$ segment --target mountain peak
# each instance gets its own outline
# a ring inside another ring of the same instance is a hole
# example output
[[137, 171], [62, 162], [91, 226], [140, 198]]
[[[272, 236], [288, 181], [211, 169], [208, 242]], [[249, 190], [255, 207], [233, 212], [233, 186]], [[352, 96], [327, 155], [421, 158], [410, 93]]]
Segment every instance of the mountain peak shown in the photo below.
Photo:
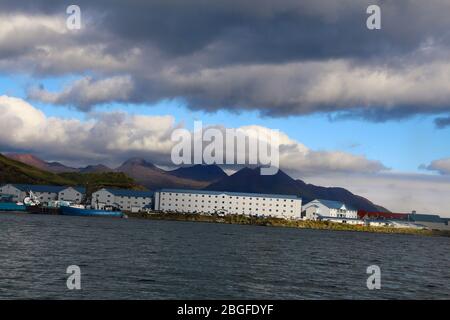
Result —
[[39, 158], [32, 154], [20, 153], [12, 153], [10, 154], [6, 154], [5, 156], [11, 159], [30, 165], [39, 169], [44, 170], [55, 173], [70, 172], [75, 172], [79, 169], [72, 168], [64, 165], [58, 162], [47, 162]]
[[151, 168], [156, 168], [156, 166], [142, 158], [131, 158], [123, 163], [121, 167], [128, 166], [141, 166]]
[[107, 172], [111, 172], [115, 171], [105, 165], [99, 164], [97, 165], [89, 165], [85, 167], [80, 169], [80, 172], [83, 173], [100, 173]]
[[34, 166], [38, 167], [46, 164], [46, 162], [39, 158], [31, 154], [25, 154], [27, 153], [22, 154], [18, 153], [7, 153], [9, 154], [5, 154], [5, 156], [11, 159], [22, 162], [27, 164], [32, 165], [31, 163], [34, 163]]
[[211, 184], [204, 189], [208, 190], [236, 192], [264, 193], [277, 194], [287, 194], [301, 196], [303, 205], [315, 199], [319, 199], [340, 201], [362, 210], [373, 211], [389, 211], [376, 205], [367, 199], [352, 193], [344, 188], [334, 187], [323, 187], [305, 183], [301, 180], [295, 180], [280, 169], [275, 175], [261, 175], [261, 167], [251, 168], [245, 167], [232, 175], [224, 178], [215, 183]]
[[168, 172], [170, 174], [177, 177], [195, 180], [198, 181], [215, 182], [227, 176], [227, 175], [219, 166], [214, 164], [208, 165], [197, 164], [189, 167], [181, 167], [172, 171]]

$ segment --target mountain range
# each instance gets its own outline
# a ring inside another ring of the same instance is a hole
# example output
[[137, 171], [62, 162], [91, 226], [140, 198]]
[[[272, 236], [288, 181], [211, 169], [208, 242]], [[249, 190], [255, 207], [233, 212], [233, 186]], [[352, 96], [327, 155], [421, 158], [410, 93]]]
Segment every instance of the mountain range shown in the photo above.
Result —
[[[83, 174], [122, 173], [140, 185], [151, 190], [162, 188], [184, 188], [236, 192], [264, 193], [297, 195], [302, 197], [304, 203], [317, 199], [325, 199], [343, 202], [358, 209], [369, 211], [389, 211], [383, 207], [375, 204], [363, 197], [354, 194], [344, 188], [334, 187], [324, 187], [308, 184], [301, 180], [295, 180], [280, 169], [276, 175], [260, 175], [260, 168], [244, 168], [229, 176], [218, 165], [196, 165], [188, 167], [183, 167], [170, 171], [166, 171], [143, 159], [135, 158], [129, 159], [115, 169], [99, 164], [80, 168], [74, 168], [66, 166], [58, 162], [47, 162], [30, 154], [6, 154], [7, 157], [21, 162], [58, 177], [69, 177], [73, 178], [73, 174]], [[11, 182], [3, 180], [1, 172], [4, 168], [0, 167], [0, 182]]]
[[300, 195], [304, 204], [316, 199], [322, 199], [339, 201], [358, 209], [369, 211], [378, 211], [389, 212], [386, 208], [377, 205], [365, 198], [354, 194], [344, 188], [334, 187], [324, 187], [308, 184], [301, 180], [295, 180], [281, 170], [274, 175], [260, 175], [260, 168], [251, 169], [249, 168], [243, 168], [236, 173], [206, 187], [207, 190], [221, 191], [242, 192], [280, 194]]
[[[0, 154], [0, 183], [42, 184], [54, 185], [77, 186], [85, 186], [89, 192], [104, 187], [143, 190], [142, 186], [138, 184], [124, 173], [118, 172], [85, 173], [73, 172], [68, 172], [58, 173], [50, 172], [22, 162], [6, 157]], [[26, 159], [30, 159], [37, 160], [26, 156]]]
[[101, 164], [97, 165], [90, 165], [85, 167], [79, 168], [75, 168], [64, 165], [58, 162], [47, 162], [31, 154], [21, 154], [14, 153], [5, 155], [9, 158], [30, 165], [39, 169], [55, 173], [77, 172], [82, 173], [91, 173], [108, 172], [115, 171]]

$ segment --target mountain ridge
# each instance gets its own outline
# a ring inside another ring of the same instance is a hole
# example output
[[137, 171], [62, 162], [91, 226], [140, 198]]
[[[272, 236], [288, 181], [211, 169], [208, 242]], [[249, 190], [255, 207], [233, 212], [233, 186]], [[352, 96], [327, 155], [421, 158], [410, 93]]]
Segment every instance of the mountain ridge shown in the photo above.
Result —
[[246, 192], [299, 195], [305, 204], [315, 199], [322, 199], [338, 201], [345, 203], [359, 209], [369, 211], [377, 211], [390, 212], [385, 208], [375, 204], [369, 200], [361, 196], [355, 195], [346, 189], [338, 187], [324, 187], [307, 184], [303, 181], [299, 179], [295, 180], [281, 170], [275, 175], [260, 175], [260, 168], [253, 169], [247, 168], [243, 168], [232, 175], [216, 183], [211, 184], [204, 189], [208, 190], [238, 192]]
[[220, 180], [228, 175], [217, 165], [203, 165], [197, 164], [197, 165], [186, 167], [181, 167], [177, 169], [167, 172], [170, 174], [181, 178], [185, 178], [194, 180], [199, 181], [206, 181], [212, 183]]
[[64, 186], [87, 186], [88, 192], [92, 192], [92, 190], [104, 187], [123, 188], [142, 190], [144, 188], [139, 185], [131, 178], [122, 173], [117, 172], [105, 173], [86, 173], [72, 172], [52, 173], [10, 158], [0, 154], [0, 183], [31, 184], [59, 185]]
[[122, 165], [115, 169], [115, 171], [122, 172], [144, 186], [152, 190], [164, 187], [169, 188], [187, 188], [200, 189], [205, 187], [209, 184], [206, 182], [202, 182], [184, 178], [177, 177], [168, 173], [168, 172], [161, 169], [143, 159], [134, 158], [124, 162]]
[[[339, 187], [324, 187], [306, 183], [302, 180], [294, 179], [280, 169], [276, 175], [260, 175], [260, 168], [253, 169], [245, 167], [229, 176], [218, 165], [196, 165], [188, 167], [183, 167], [170, 171], [166, 171], [142, 158], [130, 158], [114, 170], [101, 164], [78, 168], [77, 171], [62, 172], [58, 174], [45, 171], [49, 175], [47, 181], [58, 181], [67, 179], [80, 181], [79, 174], [97, 174], [97, 178], [101, 177], [100, 173], [110, 173], [109, 176], [102, 176], [103, 181], [114, 184], [112, 173], [123, 173], [125, 176], [116, 176], [119, 180], [124, 181], [125, 177], [129, 177], [135, 183], [151, 190], [163, 188], [180, 188], [238, 192], [274, 194], [288, 194], [301, 196], [304, 204], [315, 199], [322, 199], [339, 201], [365, 211], [379, 211], [390, 212], [385, 208], [380, 206], [361, 196], [352, 193], [347, 189]], [[24, 160], [41, 166], [53, 168], [49, 163], [31, 155], [19, 157]], [[9, 158], [2, 157], [11, 161], [16, 161]], [[59, 165], [68, 168], [62, 164], [57, 163], [60, 170]], [[0, 166], [0, 182], [2, 176]]]

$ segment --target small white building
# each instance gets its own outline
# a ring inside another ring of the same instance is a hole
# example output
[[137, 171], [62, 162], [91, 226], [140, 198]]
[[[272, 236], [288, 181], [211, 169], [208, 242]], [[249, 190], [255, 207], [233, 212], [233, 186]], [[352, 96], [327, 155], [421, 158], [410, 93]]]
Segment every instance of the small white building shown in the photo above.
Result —
[[82, 187], [67, 187], [58, 192], [58, 200], [63, 201], [67, 201], [73, 203], [81, 203], [86, 193], [86, 189]]
[[304, 218], [308, 220], [322, 220], [326, 217], [331, 218], [335, 218], [358, 219], [357, 210], [341, 202], [321, 199], [317, 199], [310, 202], [303, 206]]
[[7, 184], [0, 186], [0, 194], [5, 194], [13, 196], [13, 201], [23, 201], [30, 191], [32, 191], [41, 203], [44, 203], [56, 200], [63, 200], [77, 203], [81, 202], [85, 194], [85, 189], [81, 187], [73, 187], [57, 186], [43, 185], [21, 184]]
[[92, 194], [92, 201], [91, 205], [94, 208], [102, 209], [107, 206], [112, 206], [120, 209], [124, 211], [137, 212], [144, 211], [144, 209], [152, 205], [153, 201], [153, 192], [147, 191], [138, 191], [122, 189], [103, 188], [97, 191]]
[[253, 215], [257, 216], [274, 217], [289, 219], [300, 219], [302, 198], [292, 195], [262, 194], [254, 193], [246, 193], [215, 191], [194, 190], [182, 189], [163, 189], [155, 192], [154, 207], [156, 211], [182, 213], [223, 214]]

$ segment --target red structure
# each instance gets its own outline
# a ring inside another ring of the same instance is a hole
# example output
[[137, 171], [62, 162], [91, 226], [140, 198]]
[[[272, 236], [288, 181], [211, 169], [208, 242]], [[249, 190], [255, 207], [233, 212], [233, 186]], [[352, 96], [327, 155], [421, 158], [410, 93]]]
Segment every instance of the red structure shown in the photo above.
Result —
[[408, 220], [408, 214], [400, 213], [377, 212], [371, 212], [363, 210], [358, 210], [357, 214], [359, 219], [364, 219], [364, 218], [368, 219], [387, 220], [391, 219], [400, 220]]

